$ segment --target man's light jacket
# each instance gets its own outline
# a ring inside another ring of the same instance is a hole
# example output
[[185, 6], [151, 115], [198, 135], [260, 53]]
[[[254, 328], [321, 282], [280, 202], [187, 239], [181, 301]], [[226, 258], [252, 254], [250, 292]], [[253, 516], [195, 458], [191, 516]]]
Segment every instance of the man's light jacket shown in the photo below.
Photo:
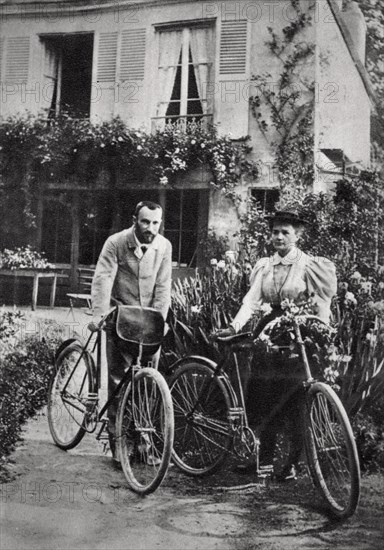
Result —
[[133, 227], [110, 236], [105, 243], [98, 260], [92, 285], [92, 302], [94, 319], [96, 320], [109, 311], [113, 305], [140, 305], [144, 307], [151, 307], [160, 310], [165, 320], [170, 305], [171, 297], [172, 244], [160, 234], [156, 236], [141, 259], [136, 258], [135, 251], [137, 244]]

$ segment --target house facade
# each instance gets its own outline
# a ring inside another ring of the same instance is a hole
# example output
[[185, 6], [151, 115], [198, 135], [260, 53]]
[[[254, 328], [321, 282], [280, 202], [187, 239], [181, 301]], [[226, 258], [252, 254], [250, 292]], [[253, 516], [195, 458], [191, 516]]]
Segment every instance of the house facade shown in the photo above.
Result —
[[[237, 190], [242, 197], [253, 195], [269, 209], [279, 196], [279, 181], [275, 174], [273, 146], [261, 130], [250, 106], [250, 97], [255, 94], [252, 76], [269, 73], [271, 87], [278, 79], [282, 67], [268, 45], [272, 32], [281, 34], [297, 17], [296, 4], [311, 16], [311, 23], [302, 30], [301, 40], [313, 44], [315, 54], [302, 66], [303, 75], [314, 83], [314, 147], [315, 191], [328, 190], [339, 173], [351, 166], [368, 167], [370, 159], [370, 114], [373, 94], [364, 68], [365, 28], [363, 18], [355, 3], [344, 6], [342, 0], [269, 0], [259, 1], [129, 0], [56, 1], [2, 0], [0, 4], [1, 22], [0, 43], [1, 117], [25, 113], [42, 114], [48, 118], [66, 110], [74, 118], [88, 118], [96, 124], [118, 116], [131, 128], [147, 132], [162, 130], [166, 123], [197, 121], [204, 125], [215, 124], [221, 136], [229, 134], [234, 142], [249, 134], [253, 157], [262, 168], [257, 179], [244, 178]], [[103, 242], [109, 234], [129, 225], [134, 206], [141, 198], [159, 201], [164, 209], [164, 233], [173, 243], [175, 269], [199, 265], [203, 260], [199, 243], [200, 230], [208, 227], [220, 235], [228, 235], [233, 246], [239, 225], [239, 213], [230, 200], [210, 186], [210, 171], [203, 166], [177, 178], [172, 188], [148, 187], [131, 174], [120, 174], [113, 195], [99, 178], [91, 189], [67, 181], [41, 182], [42, 193], [36, 206], [37, 228], [33, 242], [59, 267], [95, 265]], [[298, 104], [307, 102], [308, 91], [298, 78]]]

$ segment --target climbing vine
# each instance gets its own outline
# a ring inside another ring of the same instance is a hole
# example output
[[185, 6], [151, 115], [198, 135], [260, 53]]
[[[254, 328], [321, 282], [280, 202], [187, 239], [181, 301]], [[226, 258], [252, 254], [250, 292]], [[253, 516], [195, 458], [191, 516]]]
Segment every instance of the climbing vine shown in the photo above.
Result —
[[314, 140], [313, 129], [314, 79], [308, 68], [313, 66], [314, 44], [306, 41], [305, 31], [311, 24], [311, 14], [303, 11], [298, 0], [291, 0], [292, 7], [296, 13], [296, 18], [278, 34], [269, 26], [270, 39], [266, 43], [271, 53], [281, 67], [278, 79], [274, 82], [271, 74], [253, 75], [252, 80], [258, 93], [250, 98], [251, 109], [261, 131], [274, 150], [277, 172], [283, 197], [301, 196], [312, 185], [314, 176], [313, 163], [313, 152]]

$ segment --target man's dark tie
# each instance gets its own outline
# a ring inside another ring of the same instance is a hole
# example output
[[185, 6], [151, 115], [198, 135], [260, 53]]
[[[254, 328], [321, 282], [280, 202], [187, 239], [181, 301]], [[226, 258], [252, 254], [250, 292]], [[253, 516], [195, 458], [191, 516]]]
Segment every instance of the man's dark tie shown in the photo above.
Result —
[[147, 246], [141, 246], [141, 251], [142, 249], [143, 255], [144, 255], [148, 248]]

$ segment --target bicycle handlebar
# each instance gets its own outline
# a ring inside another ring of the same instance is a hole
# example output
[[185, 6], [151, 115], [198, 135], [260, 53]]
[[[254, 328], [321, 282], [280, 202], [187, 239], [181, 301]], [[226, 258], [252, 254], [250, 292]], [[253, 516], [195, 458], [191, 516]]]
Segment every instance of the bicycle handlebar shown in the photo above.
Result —
[[[247, 338], [252, 337], [252, 332], [243, 332], [245, 333], [240, 333], [224, 337], [219, 336], [215, 339], [219, 342], [224, 343], [235, 343], [240, 340]], [[295, 316], [295, 320], [299, 323], [301, 319], [312, 320], [317, 321], [327, 326], [327, 323], [315, 315], [307, 314]], [[258, 339], [261, 334], [265, 333], [266, 329], [271, 328], [278, 322], [279, 317], [270, 321], [263, 329], [258, 336]]]

